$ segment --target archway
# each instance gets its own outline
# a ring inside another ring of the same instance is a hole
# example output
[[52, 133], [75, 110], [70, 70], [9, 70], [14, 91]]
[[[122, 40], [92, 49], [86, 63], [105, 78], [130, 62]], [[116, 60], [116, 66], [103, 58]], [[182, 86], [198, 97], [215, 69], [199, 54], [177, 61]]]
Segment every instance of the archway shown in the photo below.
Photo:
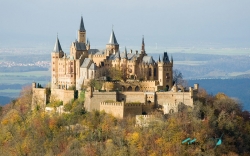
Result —
[[121, 88], [122, 91], [126, 91], [126, 89], [123, 85]]
[[127, 89], [127, 91], [132, 91], [132, 87], [130, 85]]
[[171, 114], [175, 112], [173, 111], [175, 110], [171, 109], [169, 110], [169, 114]]
[[166, 85], [166, 91], [169, 91], [169, 85]]
[[140, 90], [139, 86], [136, 86], [135, 89], [135, 91], [139, 91]]

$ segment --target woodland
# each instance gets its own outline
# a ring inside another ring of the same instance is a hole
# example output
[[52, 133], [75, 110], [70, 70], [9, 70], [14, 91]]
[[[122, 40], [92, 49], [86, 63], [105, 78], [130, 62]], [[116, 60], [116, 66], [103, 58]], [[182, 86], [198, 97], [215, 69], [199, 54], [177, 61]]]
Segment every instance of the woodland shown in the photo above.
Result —
[[[84, 109], [84, 93], [77, 99], [65, 105], [65, 109], [71, 113], [59, 115], [55, 113], [46, 113], [39, 106], [32, 110], [31, 109], [32, 92], [30, 87], [26, 87], [22, 91], [19, 98], [13, 100], [10, 104], [0, 107], [0, 156], [7, 156], [15, 155], [26, 156], [40, 156], [48, 156], [52, 155], [63, 156], [76, 156], [80, 155], [93, 156], [99, 155], [108, 156], [134, 156], [141, 155], [145, 156], [178, 155], [232, 155], [250, 155], [250, 112], [242, 110], [240, 103], [230, 98], [222, 92], [215, 95], [208, 94], [201, 88], [195, 100], [193, 109], [181, 105], [178, 112], [164, 116], [159, 110], [153, 113], [158, 119], [150, 122], [146, 127], [140, 126], [136, 126], [135, 117], [129, 117], [122, 119], [116, 118], [109, 114], [97, 111], [87, 112]], [[197, 139], [192, 143], [182, 143], [186, 138]], [[218, 143], [219, 138], [221, 142]]]

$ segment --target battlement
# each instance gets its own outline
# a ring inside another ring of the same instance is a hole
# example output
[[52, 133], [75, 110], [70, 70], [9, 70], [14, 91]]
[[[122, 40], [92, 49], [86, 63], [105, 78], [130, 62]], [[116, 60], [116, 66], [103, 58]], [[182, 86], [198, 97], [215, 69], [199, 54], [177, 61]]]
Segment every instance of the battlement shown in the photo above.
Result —
[[124, 106], [124, 102], [100, 102], [100, 105], [103, 106]]
[[104, 57], [106, 58], [106, 55], [104, 54], [94, 54], [93, 56], [94, 58], [98, 58], [99, 56], [99, 58]]
[[128, 102], [127, 102], [123, 105], [126, 107], [140, 107], [144, 104], [140, 103]]

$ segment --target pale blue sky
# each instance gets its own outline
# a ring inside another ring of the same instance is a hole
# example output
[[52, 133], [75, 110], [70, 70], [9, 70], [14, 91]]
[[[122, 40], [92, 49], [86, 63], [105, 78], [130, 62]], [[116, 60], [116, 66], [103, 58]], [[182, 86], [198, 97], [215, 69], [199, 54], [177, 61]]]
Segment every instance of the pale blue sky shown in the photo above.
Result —
[[76, 32], [79, 27], [81, 14], [83, 16], [88, 38], [90, 39], [92, 47], [105, 47], [110, 35], [112, 24], [114, 25], [114, 29], [118, 43], [122, 46], [140, 46], [142, 35], [146, 36], [145, 37], [146, 46], [153, 46], [157, 45], [162, 47], [185, 46], [196, 46], [212, 44], [227, 47], [250, 47], [250, 0], [152, 0], [80, 0], [39, 0], [33, 1], [29, 0], [0, 0], [0, 47], [16, 46], [29, 47], [44, 46], [53, 48], [56, 36], [58, 34], [63, 48], [68, 48], [70, 44], [76, 37]]

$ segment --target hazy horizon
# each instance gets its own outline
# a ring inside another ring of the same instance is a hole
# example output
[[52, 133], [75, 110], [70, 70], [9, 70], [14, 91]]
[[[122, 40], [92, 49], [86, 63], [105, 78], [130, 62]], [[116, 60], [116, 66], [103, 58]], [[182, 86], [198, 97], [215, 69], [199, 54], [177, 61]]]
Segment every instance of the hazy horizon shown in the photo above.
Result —
[[248, 8], [250, 1], [245, 0], [239, 1], [230, 0], [219, 1], [213, 0], [209, 1], [201, 0], [193, 0], [189, 1], [179, 0], [175, 1], [167, 0], [145, 1], [141, 0], [134, 1], [128, 0], [120, 2], [115, 0], [97, 1], [82, 1], [78, 0], [74, 1], [59, 0], [51, 1], [47, 0], [31, 1], [22, 1], [12, 0], [1, 2], [0, 19], [1, 23], [0, 28], [0, 47], [38, 47], [53, 48], [57, 34], [58, 34], [63, 50], [67, 52], [71, 43], [76, 37], [76, 32], [79, 28], [80, 21], [80, 17], [83, 16], [85, 28], [92, 48], [104, 48], [109, 38], [113, 24], [116, 37], [121, 48], [126, 46], [135, 47], [140, 47], [142, 37], [144, 34], [146, 47], [150, 49], [168, 49], [172, 47], [178, 47], [233, 48], [250, 48], [250, 33], [249, 29], [250, 23], [250, 11]]

